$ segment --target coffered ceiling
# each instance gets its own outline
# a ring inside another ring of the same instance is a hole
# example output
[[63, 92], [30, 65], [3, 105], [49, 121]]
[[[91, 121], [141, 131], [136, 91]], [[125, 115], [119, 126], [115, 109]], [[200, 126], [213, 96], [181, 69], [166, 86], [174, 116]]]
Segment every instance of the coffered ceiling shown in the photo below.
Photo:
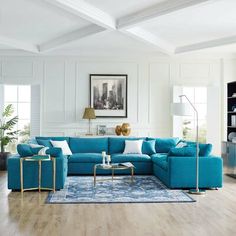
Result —
[[236, 0], [127, 0], [89, 0], [0, 0], [0, 50], [9, 49], [15, 49], [22, 50], [38, 54], [52, 54], [66, 50], [75, 51], [73, 52], [81, 51], [85, 54], [94, 51], [115, 51], [123, 50], [132, 52], [136, 51], [152, 53], [153, 52], [172, 55], [197, 51], [217, 51], [236, 52]]

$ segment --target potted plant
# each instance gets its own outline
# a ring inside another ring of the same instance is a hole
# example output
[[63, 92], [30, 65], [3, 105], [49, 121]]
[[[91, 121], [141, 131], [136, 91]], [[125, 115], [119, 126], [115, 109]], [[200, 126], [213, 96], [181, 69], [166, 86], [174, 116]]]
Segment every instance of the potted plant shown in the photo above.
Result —
[[5, 146], [17, 139], [18, 130], [13, 130], [18, 121], [18, 117], [16, 116], [12, 117], [14, 110], [12, 104], [8, 104], [10, 105], [7, 105], [2, 114], [2, 116], [0, 119], [0, 164], [0, 170], [6, 170], [7, 157], [8, 157], [10, 153], [5, 151]]

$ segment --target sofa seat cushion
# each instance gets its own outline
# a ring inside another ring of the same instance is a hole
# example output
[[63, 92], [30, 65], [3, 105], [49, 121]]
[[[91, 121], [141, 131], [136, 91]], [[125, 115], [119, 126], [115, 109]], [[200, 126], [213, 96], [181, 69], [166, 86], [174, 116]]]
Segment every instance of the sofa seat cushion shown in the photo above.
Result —
[[166, 153], [158, 153], [151, 155], [152, 162], [157, 165], [161, 167], [162, 169], [167, 170], [168, 168], [168, 154]]
[[77, 153], [75, 154], [74, 154], [70, 156], [69, 157], [68, 162], [71, 163], [102, 163], [102, 155], [99, 153]]
[[145, 154], [113, 154], [111, 157], [112, 163], [116, 163], [129, 162], [151, 162], [151, 157]]

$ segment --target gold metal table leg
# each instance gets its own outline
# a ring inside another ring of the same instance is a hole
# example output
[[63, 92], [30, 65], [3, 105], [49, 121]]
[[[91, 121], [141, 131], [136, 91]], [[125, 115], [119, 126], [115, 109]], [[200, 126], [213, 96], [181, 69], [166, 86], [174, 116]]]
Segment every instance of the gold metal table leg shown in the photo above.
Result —
[[96, 166], [94, 166], [94, 188], [96, 185]]
[[114, 169], [112, 169], [112, 182], [114, 178]]
[[24, 185], [23, 180], [23, 158], [20, 158], [20, 178], [21, 192], [25, 191], [24, 190], [24, 188], [23, 183]]
[[54, 158], [52, 159], [53, 163], [53, 192], [55, 192], [56, 188], [56, 159]]
[[131, 166], [131, 180], [133, 183], [134, 170], [133, 166], [132, 168]]
[[42, 164], [40, 159], [38, 163], [39, 165], [39, 171], [38, 176], [39, 174], [39, 181], [38, 179], [39, 184], [38, 182], [39, 192], [41, 192], [41, 164]]

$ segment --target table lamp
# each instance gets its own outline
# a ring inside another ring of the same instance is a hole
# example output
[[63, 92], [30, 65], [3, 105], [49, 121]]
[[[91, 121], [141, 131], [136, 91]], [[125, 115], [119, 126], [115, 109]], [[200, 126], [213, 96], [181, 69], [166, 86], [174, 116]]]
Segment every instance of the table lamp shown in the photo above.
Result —
[[94, 108], [86, 107], [88, 108], [85, 108], [83, 116], [83, 119], [88, 119], [89, 121], [89, 131], [87, 135], [92, 135], [91, 130], [91, 119], [96, 119], [95, 111]]

